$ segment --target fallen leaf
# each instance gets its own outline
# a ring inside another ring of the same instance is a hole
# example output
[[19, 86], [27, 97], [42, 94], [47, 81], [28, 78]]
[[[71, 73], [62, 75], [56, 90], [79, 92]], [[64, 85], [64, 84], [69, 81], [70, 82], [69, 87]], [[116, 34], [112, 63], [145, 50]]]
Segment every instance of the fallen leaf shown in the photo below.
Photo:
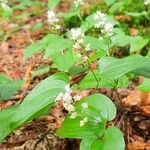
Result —
[[119, 21], [119, 20], [124, 21], [130, 21], [131, 19], [131, 17], [130, 16], [118, 15], [120, 16], [115, 16], [115, 19]]
[[130, 35], [132, 36], [136, 36], [138, 33], [139, 32], [138, 29], [134, 28], [130, 28], [129, 31], [130, 29]]
[[135, 105], [139, 106], [139, 107], [146, 115], [150, 115], [150, 92], [143, 92], [136, 90], [134, 91], [132, 91], [129, 96], [123, 99], [123, 106], [128, 106], [126, 107], [131, 106], [137, 106]]
[[129, 143], [127, 146], [128, 150], [150, 150], [149, 148], [150, 144], [150, 143], [140, 142], [141, 141], [136, 141], [132, 143]]

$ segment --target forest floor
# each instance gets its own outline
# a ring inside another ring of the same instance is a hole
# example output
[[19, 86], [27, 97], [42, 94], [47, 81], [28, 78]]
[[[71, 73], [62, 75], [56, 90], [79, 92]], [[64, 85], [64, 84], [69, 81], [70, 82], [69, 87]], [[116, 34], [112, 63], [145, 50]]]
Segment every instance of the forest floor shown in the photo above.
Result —
[[[42, 38], [45, 34], [47, 30], [46, 24], [43, 28], [36, 30], [30, 30], [35, 23], [42, 22], [46, 16], [32, 16], [25, 18], [25, 17], [20, 21], [14, 24], [13, 20], [8, 21], [0, 20], [0, 28], [4, 30], [7, 34], [6, 40], [3, 40], [0, 45], [0, 72], [5, 74], [9, 77], [13, 79], [24, 79], [25, 83], [21, 90], [10, 100], [0, 102], [0, 110], [1, 110], [7, 107], [21, 102], [24, 97], [32, 90], [35, 85], [45, 78], [52, 74], [51, 72], [45, 74], [34, 78], [31, 77], [31, 74], [36, 68], [45, 64], [49, 64], [52, 62], [42, 59], [42, 53], [37, 54], [31, 58], [25, 61], [23, 58], [24, 49], [30, 44], [34, 41]], [[113, 90], [104, 89], [100, 89], [96, 92], [102, 93], [106, 95], [112, 99], [117, 106], [118, 114], [115, 120], [113, 120], [113, 123], [122, 130], [125, 136], [126, 143], [128, 150], [150, 150], [150, 93], [141, 93], [136, 90], [136, 85], [143, 79], [136, 79], [130, 83], [129, 87], [125, 89]], [[80, 141], [79, 140], [59, 139], [55, 134], [56, 130], [63, 120], [64, 116], [59, 108], [55, 108], [48, 114], [42, 117], [26, 124], [13, 132], [0, 146], [0, 150], [30, 150], [34, 149], [41, 150], [47, 149], [56, 150], [78, 150]], [[88, 95], [92, 92], [92, 88], [91, 90], [87, 90], [82, 93], [84, 95]], [[67, 4], [59, 6], [59, 9], [66, 10]], [[17, 15], [23, 13], [18, 11], [14, 13]], [[33, 11], [34, 8], [26, 10], [27, 11]], [[145, 103], [149, 103], [149, 106], [145, 105]]]

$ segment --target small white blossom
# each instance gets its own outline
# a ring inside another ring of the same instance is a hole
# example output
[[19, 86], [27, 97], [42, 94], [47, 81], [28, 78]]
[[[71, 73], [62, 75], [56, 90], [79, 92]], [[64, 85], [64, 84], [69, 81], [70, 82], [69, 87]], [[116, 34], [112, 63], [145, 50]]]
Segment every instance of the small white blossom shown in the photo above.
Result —
[[113, 25], [110, 23], [106, 23], [104, 26], [104, 30], [105, 32], [108, 36], [112, 36], [113, 34]]
[[80, 49], [81, 47], [79, 43], [75, 42], [73, 46], [74, 49]]
[[83, 120], [85, 123], [89, 120], [88, 119], [87, 117], [84, 117]]
[[85, 125], [85, 123], [89, 122], [88, 121], [88, 118], [86, 117], [84, 117], [83, 120], [80, 121], [80, 125], [81, 127]]
[[72, 101], [72, 95], [71, 97], [70, 93], [67, 92], [63, 94], [63, 96], [62, 100], [66, 102], [71, 103]]
[[69, 84], [68, 83], [65, 87], [65, 91], [70, 94], [72, 91]]
[[85, 125], [85, 123], [82, 119], [80, 122], [80, 125], [81, 127]]
[[2, 2], [1, 5], [2, 8], [7, 11], [8, 10], [11, 8], [4, 2]]
[[59, 21], [59, 20], [56, 15], [54, 11], [48, 11], [47, 14], [48, 21], [51, 25], [51, 23], [55, 23]]
[[71, 112], [75, 111], [75, 107], [71, 104], [68, 105], [64, 108], [69, 111], [70, 112]]
[[68, 118], [75, 119], [77, 115], [77, 112], [74, 112], [70, 114], [72, 115]]
[[90, 50], [91, 44], [92, 43], [90, 43], [86, 45], [85, 50], [88, 51]]
[[101, 36], [99, 36], [99, 41], [103, 40], [104, 38]]
[[88, 103], [85, 102], [81, 104], [81, 105], [83, 109], [87, 109], [88, 107]]
[[55, 28], [57, 30], [58, 30], [62, 27], [60, 25], [56, 25]]
[[107, 15], [101, 12], [102, 11], [97, 11], [95, 15], [94, 16], [94, 20], [96, 21], [95, 28], [98, 28], [103, 27], [107, 20]]
[[79, 49], [82, 47], [80, 45], [82, 44], [84, 40], [83, 41], [84, 35], [84, 34], [81, 30], [80, 28], [72, 28], [71, 31], [71, 39], [75, 41], [75, 42], [73, 46], [74, 49]]
[[82, 96], [80, 95], [76, 95], [73, 97], [75, 101], [78, 101], [82, 99]]
[[83, 0], [76, 0], [73, 2], [76, 8], [80, 7], [79, 6], [83, 5]]
[[59, 101], [63, 99], [63, 95], [64, 95], [62, 91], [56, 98], [55, 101]]
[[[95, 28], [100, 28], [102, 33], [107, 36], [112, 36], [113, 34], [113, 24], [109, 23], [107, 17], [107, 15], [99, 11], [98, 10], [94, 16], [94, 20], [96, 21], [95, 26]], [[100, 39], [101, 41], [101, 38]]]
[[84, 38], [84, 33], [82, 32], [80, 28], [72, 28], [71, 31], [71, 37], [72, 35], [71, 39], [75, 41], [82, 38], [83, 36]]
[[145, 0], [144, 3], [144, 5], [149, 5], [150, 4], [150, 0]]
[[87, 61], [88, 59], [87, 55], [86, 57], [85, 55], [83, 58], [83, 61]]
[[52, 30], [53, 29], [59, 30], [61, 27], [62, 26], [58, 25], [59, 19], [57, 16], [57, 14], [53, 11], [48, 11], [47, 13], [47, 17], [48, 23], [52, 26]]

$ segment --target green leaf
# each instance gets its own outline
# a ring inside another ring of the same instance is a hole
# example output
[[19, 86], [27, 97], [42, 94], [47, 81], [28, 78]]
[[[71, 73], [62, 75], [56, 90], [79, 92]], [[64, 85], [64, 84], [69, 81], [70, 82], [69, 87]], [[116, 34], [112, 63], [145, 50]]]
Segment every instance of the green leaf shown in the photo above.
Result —
[[73, 44], [73, 42], [71, 40], [63, 38], [62, 36], [55, 35], [51, 34], [49, 37], [48, 45], [47, 46], [45, 52], [45, 58], [52, 57], [54, 57], [52, 58], [59, 56], [57, 55], [61, 53], [59, 52], [63, 53], [64, 50], [71, 49]]
[[[58, 136], [65, 138], [81, 138], [81, 139], [89, 137], [93, 137], [93, 138], [97, 137], [97, 135], [101, 136], [104, 134], [106, 122], [112, 120], [116, 115], [116, 110], [115, 106], [111, 100], [105, 96], [100, 94], [94, 94], [78, 102], [75, 107], [76, 107], [76, 111], [78, 114], [76, 118], [74, 119], [69, 118], [70, 116], [70, 114], [67, 116], [61, 127], [57, 131]], [[88, 118], [88, 122], [83, 126], [81, 128], [80, 123], [84, 116]], [[81, 106], [85, 101], [88, 105], [88, 108], [84, 111]]]
[[85, 36], [84, 41], [85, 46], [90, 43], [90, 48], [93, 50], [102, 50], [107, 51], [109, 49], [108, 44], [109, 44], [107, 39], [100, 40], [97, 38], [89, 36]]
[[52, 10], [59, 4], [60, 0], [48, 0], [48, 9]]
[[[64, 92], [64, 88], [66, 84], [67, 82], [68, 84], [68, 78], [65, 74], [61, 73], [57, 73], [47, 78], [38, 84], [26, 97], [21, 104], [20, 104], [15, 112], [9, 120], [11, 120], [10, 123], [5, 126], [5, 128], [9, 128], [9, 132], [8, 130], [7, 134], [3, 135], [0, 137], [1, 141], [11, 132], [22, 124], [36, 117], [41, 115], [41, 112], [43, 115], [43, 112], [46, 108], [46, 110], [51, 107], [54, 103], [56, 97], [60, 92]], [[5, 118], [1, 119], [5, 122], [6, 121]], [[4, 130], [2, 126], [1, 130]]]
[[150, 79], [144, 78], [144, 82], [140, 84], [137, 88], [138, 88], [138, 90], [145, 92], [149, 92], [150, 90]]
[[2, 75], [0, 75], [0, 100], [6, 100], [10, 98], [11, 98], [11, 96], [17, 92], [17, 89], [18, 91], [21, 87], [23, 83], [23, 81], [21, 80], [11, 80], [7, 78]]
[[42, 75], [49, 72], [50, 68], [50, 66], [44, 65], [38, 68], [36, 69], [38, 70], [33, 71], [32, 76], [33, 79], [34, 77]]
[[106, 51], [101, 50], [97, 50], [94, 54], [95, 55], [93, 55], [89, 58], [89, 62], [94, 62], [92, 61], [98, 60], [98, 59], [103, 57], [106, 56], [107, 52], [106, 54]]
[[116, 0], [105, 0], [108, 7], [109, 6], [110, 6], [116, 2]]
[[54, 62], [54, 65], [60, 70], [66, 72], [68, 72], [69, 68], [74, 64], [74, 58], [73, 51], [72, 50], [68, 50], [66, 51], [62, 54], [63, 53], [59, 53], [57, 56], [53, 56], [52, 58]]
[[25, 59], [32, 56], [33, 54], [42, 50], [44, 50], [49, 42], [49, 41], [51, 38], [51, 34], [49, 34], [42, 39], [37, 42], [30, 45], [25, 49], [24, 55]]
[[33, 54], [42, 50], [45, 48], [45, 44], [41, 42], [38, 42], [34, 43], [28, 46], [25, 50], [24, 54], [24, 58], [27, 59], [27, 58], [32, 56]]
[[59, 16], [62, 17], [67, 20], [75, 16], [78, 16], [79, 13], [78, 10], [74, 10], [70, 12], [65, 13], [67, 12], [63, 13], [64, 12], [59, 13]]
[[[89, 137], [87, 138], [82, 140], [80, 144], [80, 150], [91, 150], [91, 147], [93, 143], [98, 139], [90, 137]], [[96, 149], [95, 148], [95, 150], [96, 150]]]
[[138, 36], [133, 37], [123, 34], [118, 34], [113, 36], [112, 36], [111, 40], [112, 40], [113, 45], [123, 47], [127, 45], [130, 45], [130, 52], [132, 53], [142, 49], [145, 45], [146, 46], [149, 41], [148, 37], [147, 39], [142, 38], [144, 37]]
[[132, 37], [130, 40], [130, 52], [132, 53], [138, 50], [141, 50], [146, 44], [147, 46], [147, 44], [149, 41], [149, 39], [144, 39], [144, 38], [140, 36], [135, 36], [137, 37]]
[[112, 36], [112, 38], [111, 39], [114, 46], [118, 46], [123, 47], [129, 44], [130, 44], [130, 36], [128, 36], [124, 34], [119, 34]]
[[[86, 89], [92, 88], [96, 88], [98, 84], [99, 89], [101, 87], [113, 88], [114, 86], [114, 82], [111, 80], [101, 80], [101, 78], [100, 74], [98, 70], [94, 70], [94, 74], [96, 75], [94, 76], [92, 72], [90, 72], [79, 82], [78, 87], [79, 88], [83, 90]], [[95, 76], [96, 76], [99, 81], [97, 85], [97, 83], [96, 78], [95, 80]]]
[[[99, 62], [99, 68], [101, 76], [105, 79], [117, 79], [122, 76], [126, 74], [127, 73], [128, 73], [137, 69], [144, 68], [150, 69], [150, 59], [139, 55], [133, 55], [129, 56], [125, 58], [120, 59], [116, 59], [111, 57], [106, 57], [102, 58]], [[141, 71], [141, 75], [143, 75], [144, 77], [144, 75]]]
[[1, 111], [0, 112], [0, 144], [1, 142], [11, 131], [10, 126], [10, 122], [12, 121], [10, 121], [12, 116], [13, 116], [16, 111], [18, 107], [18, 105], [13, 105], [15, 106], [12, 106]]
[[3, 3], [0, 3], [0, 17], [7, 18], [11, 17], [13, 13], [13, 10], [10, 6], [9, 8], [9, 4], [8, 6], [5, 2], [1, 2]]
[[129, 12], [125, 14], [129, 16], [136, 17], [147, 16], [149, 14], [145, 11], [141, 11], [143, 12]]
[[90, 150], [124, 150], [125, 148], [125, 144], [122, 132], [117, 128], [112, 126], [113, 127], [108, 127], [103, 138], [101, 139], [103, 140], [96, 140], [92, 145]]

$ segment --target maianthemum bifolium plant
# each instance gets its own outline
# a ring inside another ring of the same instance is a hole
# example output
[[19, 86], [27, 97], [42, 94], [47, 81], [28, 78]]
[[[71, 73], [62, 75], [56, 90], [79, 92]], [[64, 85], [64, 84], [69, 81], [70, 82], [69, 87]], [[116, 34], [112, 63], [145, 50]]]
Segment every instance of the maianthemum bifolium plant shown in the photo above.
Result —
[[[120, 24], [114, 19], [112, 15], [109, 15], [99, 10], [85, 17], [86, 16], [81, 15], [81, 6], [84, 5], [84, 1], [80, 0], [75, 0], [72, 4], [70, 11], [66, 13], [57, 13], [53, 10], [61, 0], [49, 0], [48, 3], [47, 22], [50, 29], [50, 34], [47, 35], [40, 40], [28, 46], [25, 51], [24, 55], [26, 59], [39, 51], [44, 51], [44, 59], [51, 59], [53, 63], [47, 70], [57, 68], [57, 72], [39, 83], [24, 99], [22, 103], [3, 110], [0, 113], [0, 141], [2, 142], [6, 136], [7, 136], [15, 129], [23, 124], [48, 112], [48, 110], [58, 104], [61, 104], [62, 106], [68, 113], [61, 127], [56, 132], [60, 138], [72, 138], [81, 139], [80, 150], [125, 150], [125, 144], [122, 132], [110, 122], [116, 117], [116, 108], [113, 102], [109, 98], [104, 95], [96, 93], [97, 89], [102, 87], [115, 89], [123, 87], [127, 87], [130, 78], [130, 74], [140, 75], [150, 79], [150, 57], [144, 57], [138, 54], [139, 51], [148, 44], [149, 39], [141, 36], [136, 36], [132, 37], [126, 34], [119, 27]], [[124, 47], [127, 46], [129, 51], [129, 56], [119, 59], [114, 57], [114, 47]], [[74, 95], [74, 90], [79, 89], [84, 90], [89, 88], [93, 88], [93, 94], [83, 98], [80, 93]], [[79, 83], [75, 84], [70, 83], [69, 77], [78, 75], [85, 72], [85, 76]], [[144, 83], [137, 88], [143, 90], [149, 90], [147, 86]], [[94, 62], [97, 65], [92, 69], [91, 64]]]

